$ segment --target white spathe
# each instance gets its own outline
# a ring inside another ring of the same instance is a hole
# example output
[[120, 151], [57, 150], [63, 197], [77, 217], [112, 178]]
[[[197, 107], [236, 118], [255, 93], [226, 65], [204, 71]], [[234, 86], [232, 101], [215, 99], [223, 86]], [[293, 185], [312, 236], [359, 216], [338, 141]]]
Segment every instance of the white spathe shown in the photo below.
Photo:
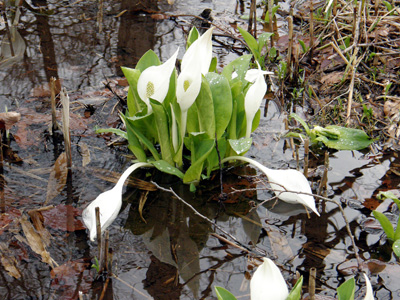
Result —
[[121, 208], [122, 204], [122, 192], [124, 183], [131, 173], [137, 169], [143, 167], [153, 167], [148, 163], [140, 162], [132, 165], [122, 174], [117, 183], [112, 189], [102, 193], [94, 200], [83, 210], [82, 215], [83, 221], [85, 225], [89, 230], [89, 236], [91, 241], [95, 240], [97, 236], [96, 225], [96, 215], [95, 210], [98, 206], [100, 211], [100, 216], [101, 232], [103, 233], [106, 228], [115, 220]]
[[264, 262], [258, 267], [253, 276], [250, 283], [250, 292], [251, 300], [285, 300], [289, 294], [287, 286], [285, 281], [278, 267], [268, 258], [263, 258]]
[[260, 66], [257, 61], [258, 68], [257, 72], [249, 70], [246, 74], [245, 80], [253, 83], [249, 88], [245, 96], [245, 101], [244, 106], [245, 104], [246, 124], [246, 138], [250, 138], [253, 120], [259, 108], [267, 90], [267, 85], [264, 78], [264, 71], [262, 71]]
[[370, 282], [366, 274], [364, 273], [363, 273], [366, 283], [366, 294], [364, 298], [364, 300], [374, 300], [373, 294], [373, 290]]
[[209, 28], [204, 34], [191, 44], [191, 45], [187, 50], [185, 54], [182, 59], [181, 66], [182, 73], [186, 69], [192, 69], [194, 64], [200, 64], [200, 71], [204, 76], [208, 71], [211, 63], [212, 57], [212, 34], [214, 27]]
[[145, 102], [148, 108], [148, 114], [152, 113], [152, 108], [150, 104], [149, 99], [151, 98], [160, 102], [163, 102], [168, 92], [170, 82], [170, 78], [173, 71], [175, 67], [176, 59], [179, 51], [179, 47], [174, 54], [164, 63], [158, 66], [151, 66], [144, 70], [141, 74], [138, 81], [137, 88], [138, 93], [140, 98]]
[[292, 169], [282, 170], [276, 170], [265, 167], [261, 163], [249, 158], [241, 156], [232, 156], [224, 159], [220, 162], [223, 163], [232, 160], [239, 160], [247, 162], [259, 168], [268, 178], [269, 183], [272, 189], [279, 199], [289, 203], [301, 204], [309, 208], [319, 216], [320, 216], [316, 208], [314, 197], [310, 195], [313, 193], [307, 179], [301, 172]]

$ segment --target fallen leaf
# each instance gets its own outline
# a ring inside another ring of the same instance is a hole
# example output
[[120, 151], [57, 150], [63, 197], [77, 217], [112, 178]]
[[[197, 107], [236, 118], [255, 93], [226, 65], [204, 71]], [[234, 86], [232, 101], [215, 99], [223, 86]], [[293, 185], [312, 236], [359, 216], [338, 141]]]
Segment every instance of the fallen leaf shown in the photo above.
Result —
[[84, 259], [73, 261], [68, 261], [62, 265], [55, 268], [50, 272], [52, 280], [51, 283], [51, 289], [56, 291], [58, 299], [78, 299], [77, 291], [81, 291], [86, 294], [90, 290], [93, 279], [90, 272], [89, 268], [89, 263], [84, 262]]
[[46, 205], [62, 191], [66, 183], [67, 179], [68, 171], [66, 158], [66, 154], [64, 151], [57, 159], [51, 172], [49, 178], [47, 188], [46, 200], [43, 205]]
[[28, 213], [36, 230], [41, 237], [44, 244], [47, 248], [50, 244], [50, 241], [51, 235], [43, 225], [43, 217], [41, 211], [36, 210], [32, 210], [28, 212]]
[[2, 265], [7, 272], [10, 276], [15, 278], [18, 279], [21, 277], [21, 273], [17, 267], [18, 264], [16, 259], [14, 256], [10, 256], [7, 245], [3, 243], [0, 243], [0, 260]]
[[7, 206], [6, 208], [6, 212], [0, 214], [0, 235], [8, 228], [9, 224], [13, 222], [18, 219], [21, 215], [21, 211], [15, 208]]
[[59, 205], [53, 208], [42, 212], [44, 220], [44, 224], [56, 230], [59, 230], [71, 232], [78, 230], [82, 230], [86, 228], [80, 219], [76, 217], [81, 215], [80, 210], [70, 205]]
[[20, 222], [27, 242], [31, 249], [36, 253], [41, 256], [43, 262], [47, 263], [51, 268], [53, 268], [58, 265], [51, 257], [49, 252], [47, 251], [45, 246], [41, 237], [35, 230], [31, 222], [28, 220], [26, 215], [22, 215], [21, 219], [20, 217]]

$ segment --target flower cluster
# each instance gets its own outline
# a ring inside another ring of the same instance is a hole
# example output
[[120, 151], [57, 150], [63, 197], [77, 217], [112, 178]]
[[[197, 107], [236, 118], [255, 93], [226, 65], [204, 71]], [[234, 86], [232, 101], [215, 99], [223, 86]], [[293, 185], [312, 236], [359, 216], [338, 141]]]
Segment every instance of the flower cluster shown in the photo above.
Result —
[[[179, 75], [175, 66], [179, 52], [179, 48], [164, 64], [151, 49], [143, 55], [134, 69], [124, 67], [123, 71], [129, 83], [129, 89], [127, 101], [128, 107], [127, 113], [121, 116], [126, 126], [126, 132], [113, 129], [112, 131], [128, 139], [130, 149], [140, 162], [151, 162], [162, 161], [163, 170], [181, 177], [185, 183], [198, 182], [202, 175], [209, 176], [212, 171], [218, 168], [218, 154], [222, 158], [232, 155], [243, 155], [251, 146], [251, 132], [257, 128], [260, 117], [259, 109], [267, 88], [264, 76], [267, 72], [261, 70], [260, 64], [256, 69], [249, 69], [252, 55], [243, 55], [227, 65], [221, 73], [216, 72], [216, 59], [212, 57], [212, 27], [201, 36], [194, 27], [188, 37], [186, 54], [182, 57]], [[184, 158], [183, 153], [191, 153]], [[218, 153], [215, 145], [218, 144]]]

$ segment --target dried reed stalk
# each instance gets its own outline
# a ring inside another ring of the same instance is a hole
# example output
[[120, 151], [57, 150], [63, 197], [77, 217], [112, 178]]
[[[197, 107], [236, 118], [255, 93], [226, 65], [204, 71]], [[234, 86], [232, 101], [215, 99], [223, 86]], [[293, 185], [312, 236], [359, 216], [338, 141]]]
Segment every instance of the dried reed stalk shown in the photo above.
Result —
[[70, 133], [70, 118], [69, 120], [70, 110], [69, 106], [70, 102], [69, 97], [67, 93], [65, 88], [63, 88], [60, 93], [60, 97], [62, 105], [62, 112], [63, 128], [64, 142], [65, 150], [67, 158], [67, 166], [70, 170], [72, 166], [71, 144]]

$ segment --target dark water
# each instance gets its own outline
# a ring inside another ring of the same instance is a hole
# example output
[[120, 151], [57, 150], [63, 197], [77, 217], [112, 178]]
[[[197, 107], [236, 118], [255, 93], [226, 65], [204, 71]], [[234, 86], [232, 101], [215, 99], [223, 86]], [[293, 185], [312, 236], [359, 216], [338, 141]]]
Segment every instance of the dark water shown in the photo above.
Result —
[[[8, 147], [21, 161], [5, 156], [3, 174], [5, 182], [2, 196], [7, 212], [2, 214], [0, 233], [0, 299], [76, 299], [79, 290], [98, 299], [105, 284], [94, 282], [95, 271], [89, 267], [97, 253], [96, 245], [88, 242], [86, 233], [78, 222], [81, 218], [60, 208], [75, 207], [79, 210], [101, 193], [114, 185], [104, 178], [112, 176], [112, 172], [121, 173], [128, 167], [130, 157], [125, 145], [106, 147], [113, 137], [99, 137], [94, 132], [95, 127], [116, 127], [119, 123], [117, 110], [122, 109], [117, 98], [103, 85], [107, 77], [112, 89], [120, 96], [127, 95], [119, 66], [132, 67], [145, 51], [152, 49], [165, 61], [179, 46], [183, 51], [191, 17], [155, 19], [148, 13], [158, 10], [176, 15], [199, 14], [204, 8], [212, 8], [216, 22], [226, 30], [232, 30], [229, 23], [240, 22], [241, 7], [234, 1], [177, 1], [172, 7], [165, 1], [149, 1], [142, 7], [134, 1], [105, 1], [101, 33], [97, 24], [97, 4], [91, 1], [61, 2], [32, 1], [23, 9], [17, 29], [24, 42], [23, 55], [14, 63], [0, 67], [0, 111], [19, 111], [22, 116], [21, 121], [10, 130], [14, 137]], [[255, 261], [247, 253], [225, 243], [210, 234], [215, 231], [214, 226], [195, 216], [191, 210], [167, 193], [149, 192], [142, 219], [138, 212], [138, 200], [143, 193], [129, 186], [124, 195], [124, 204], [120, 215], [110, 229], [110, 244], [113, 251], [113, 276], [107, 284], [105, 299], [179, 299], [214, 298], [214, 286], [223, 286], [241, 299], [249, 299], [249, 280]], [[211, 219], [249, 248], [255, 245], [273, 259], [291, 284], [297, 270], [307, 280], [310, 267], [317, 268], [317, 294], [335, 296], [336, 287], [356, 272], [357, 263], [342, 215], [334, 204], [320, 201], [318, 205], [321, 217], [313, 215], [309, 219], [302, 208], [279, 203], [272, 208], [272, 202], [251, 211], [250, 200], [258, 202], [272, 196], [266, 191], [254, 191], [231, 194], [224, 208], [215, 200], [219, 190], [218, 180], [203, 183], [195, 195], [172, 179], [150, 171], [134, 174], [139, 178], [170, 186], [201, 213]], [[379, 190], [397, 190], [398, 159], [396, 153], [382, 154], [343, 151], [331, 154], [328, 178], [328, 196], [342, 204], [358, 246], [364, 269], [370, 277], [377, 299], [400, 299], [398, 264], [374, 223], [368, 221]], [[57, 275], [27, 244], [19, 221], [20, 216], [43, 206], [49, 193], [48, 183], [54, 163], [64, 148], [61, 144], [54, 144], [48, 134], [51, 117], [47, 83], [52, 76], [60, 79], [60, 86], [66, 87], [71, 99], [71, 121], [73, 162], [72, 175], [58, 194], [46, 204], [58, 207], [61, 211], [44, 214], [44, 225], [51, 235], [48, 252], [59, 266]], [[268, 111], [254, 137], [254, 146], [248, 154], [270, 168], [296, 168], [296, 162], [281, 136], [284, 132], [283, 116], [274, 105], [270, 103]], [[225, 187], [246, 188], [264, 187], [247, 176], [257, 172], [250, 168], [238, 168], [224, 175]], [[221, 67], [238, 55], [231, 48], [242, 47], [229, 39], [222, 39], [213, 46]], [[311, 167], [316, 167], [317, 176], [309, 178], [317, 188], [322, 162], [321, 157], [311, 157]], [[395, 220], [389, 200], [379, 207]], [[356, 298], [361, 299], [364, 294], [363, 282], [357, 280]], [[13, 265], [19, 270], [20, 278], [12, 277], [8, 265]], [[90, 152], [90, 163], [83, 165], [86, 154]], [[5, 222], [8, 217], [15, 221]], [[5, 38], [4, 25], [1, 32]]]

